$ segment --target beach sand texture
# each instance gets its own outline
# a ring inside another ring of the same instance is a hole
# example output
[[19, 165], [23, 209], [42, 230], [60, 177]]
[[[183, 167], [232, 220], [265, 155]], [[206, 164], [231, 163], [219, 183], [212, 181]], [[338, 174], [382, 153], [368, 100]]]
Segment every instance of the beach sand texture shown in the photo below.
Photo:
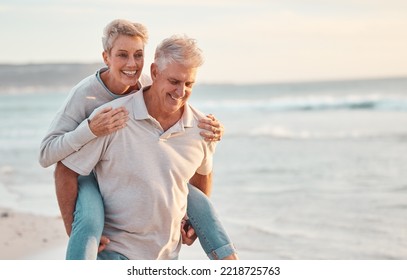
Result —
[[[63, 226], [62, 218], [59, 216], [52, 217], [18, 212], [8, 209], [0, 208], [0, 260], [64, 260], [68, 239]], [[208, 260], [200, 246], [197, 239], [191, 247], [183, 246], [180, 255], [180, 260]]]
[[0, 259], [5, 260], [37, 259], [38, 257], [43, 256], [39, 259], [63, 259], [63, 255], [58, 256], [59, 252], [53, 256], [49, 253], [65, 245], [67, 241], [67, 236], [64, 229], [61, 217], [48, 217], [31, 214], [21, 213], [6, 209], [0, 209]]

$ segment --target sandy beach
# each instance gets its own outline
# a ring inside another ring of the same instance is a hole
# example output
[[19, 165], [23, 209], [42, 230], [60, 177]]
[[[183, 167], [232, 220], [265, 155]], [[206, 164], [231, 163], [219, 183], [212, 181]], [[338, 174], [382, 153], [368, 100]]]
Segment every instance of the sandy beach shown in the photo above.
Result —
[[59, 250], [54, 255], [49, 252], [55, 252], [55, 249], [64, 248], [67, 241], [67, 236], [64, 229], [62, 221], [60, 217], [48, 217], [30, 214], [16, 212], [8, 209], [0, 208], [0, 259], [5, 260], [13, 260], [38, 259], [41, 255], [41, 259], [64, 259], [63, 251]]
[[[13, 210], [4, 208], [0, 208], [0, 260], [64, 260], [66, 246], [68, 239], [64, 229], [62, 220], [60, 216], [51, 217], [26, 213], [17, 212]], [[201, 249], [198, 240], [191, 247], [183, 246], [180, 255], [180, 259], [201, 259], [203, 260], [207, 259]]]

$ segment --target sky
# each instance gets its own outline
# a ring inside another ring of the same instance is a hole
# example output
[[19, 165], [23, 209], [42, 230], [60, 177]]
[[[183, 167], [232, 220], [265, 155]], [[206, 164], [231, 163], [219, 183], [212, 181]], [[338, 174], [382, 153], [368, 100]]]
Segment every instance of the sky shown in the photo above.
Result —
[[198, 80], [202, 82], [233, 83], [258, 83], [350, 79], [407, 76], [407, 0], [205, 0], [68, 0], [0, 0], [0, 36], [1, 40], [0, 63], [24, 64], [29, 63], [86, 62], [102, 62], [102, 50], [101, 39], [104, 26], [113, 19], [122, 18], [145, 24], [149, 30], [150, 38], [145, 50], [146, 62], [144, 70], [148, 70], [157, 44], [163, 39], [175, 33], [183, 33], [195, 38], [205, 55], [205, 63], [199, 71]]

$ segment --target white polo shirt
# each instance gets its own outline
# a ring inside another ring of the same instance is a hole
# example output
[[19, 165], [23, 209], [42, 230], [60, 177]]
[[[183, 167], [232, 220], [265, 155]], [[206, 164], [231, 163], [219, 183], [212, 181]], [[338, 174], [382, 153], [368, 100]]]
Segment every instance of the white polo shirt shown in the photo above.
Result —
[[172, 259], [177, 258], [181, 245], [180, 238], [180, 223], [186, 212], [187, 197], [188, 189], [186, 184], [193, 175], [197, 172], [202, 175], [208, 175], [212, 170], [212, 159], [216, 143], [206, 143], [199, 134], [198, 121], [205, 116], [189, 105], [185, 105], [183, 116], [176, 124], [164, 132], [159, 123], [149, 115], [145, 104], [142, 89], [135, 94], [115, 100], [104, 105], [100, 108], [107, 106], [118, 107], [123, 106], [127, 108], [130, 118], [126, 127], [112, 134], [102, 137], [95, 138], [84, 146], [77, 152], [66, 158], [63, 162], [67, 167], [82, 175], [87, 175], [94, 169], [98, 180], [105, 207], [105, 226], [103, 234], [109, 237], [111, 241], [106, 249], [121, 253], [130, 259]]

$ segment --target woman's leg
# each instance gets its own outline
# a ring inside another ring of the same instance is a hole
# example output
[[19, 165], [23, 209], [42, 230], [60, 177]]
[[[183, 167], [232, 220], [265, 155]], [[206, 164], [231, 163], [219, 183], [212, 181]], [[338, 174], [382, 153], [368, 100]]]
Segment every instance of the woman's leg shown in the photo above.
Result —
[[104, 207], [98, 184], [92, 172], [89, 176], [78, 176], [78, 194], [74, 216], [74, 221], [72, 225], [72, 231], [69, 240], [66, 257], [67, 260], [96, 260], [99, 245], [104, 225]]
[[211, 202], [205, 194], [197, 188], [189, 184], [188, 185], [189, 190], [188, 199], [187, 214], [190, 222], [198, 237], [202, 247], [210, 259], [224, 259], [228, 257], [237, 257], [235, 248], [225, 230], [219, 219]]

